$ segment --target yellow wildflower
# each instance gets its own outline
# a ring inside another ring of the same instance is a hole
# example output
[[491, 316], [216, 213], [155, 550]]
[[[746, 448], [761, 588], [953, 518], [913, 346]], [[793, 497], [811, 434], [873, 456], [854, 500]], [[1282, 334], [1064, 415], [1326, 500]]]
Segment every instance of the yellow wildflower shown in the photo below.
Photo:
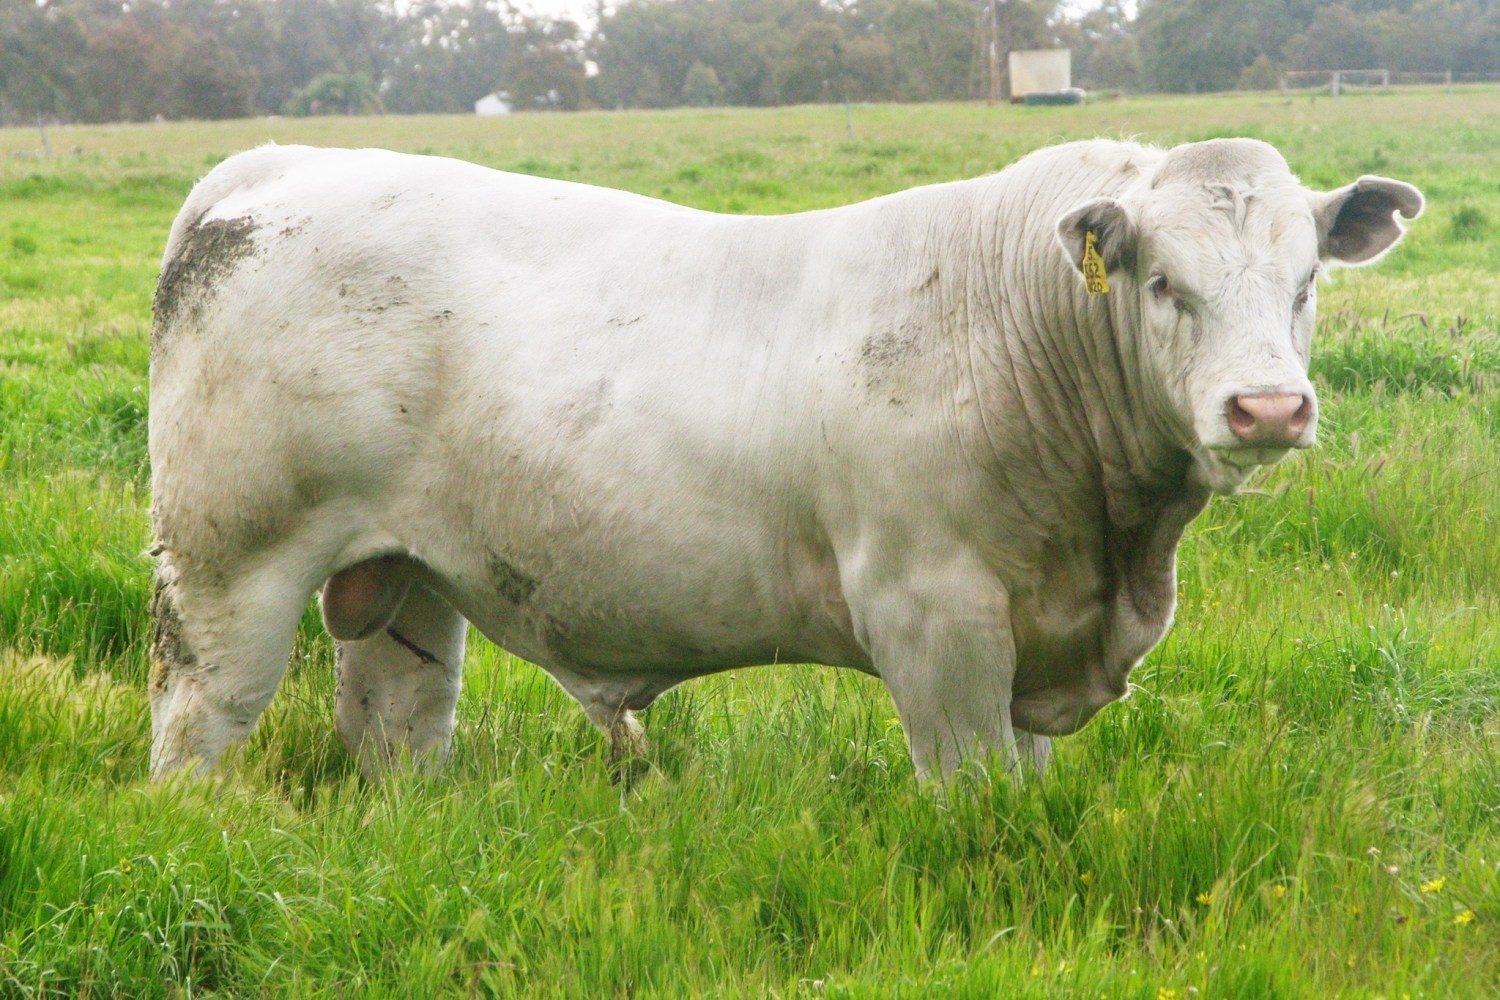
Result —
[[1178, 1000], [1179, 993], [1176, 989], [1165, 987], [1159, 988], [1156, 996], [1156, 1000]]
[[1092, 872], [1086, 871], [1080, 875], [1080, 881], [1083, 885], [1088, 886], [1092, 884], [1093, 880], [1093, 876]]
[[1473, 922], [1476, 918], [1475, 912], [1470, 909], [1466, 909], [1455, 915], [1453, 924], [1461, 926]]
[[1123, 822], [1128, 815], [1127, 810], [1117, 807], [1111, 810], [1110, 817], [1112, 822], [1117, 825]]
[[1420, 887], [1420, 891], [1425, 894], [1431, 894], [1440, 892], [1445, 886], [1445, 877], [1439, 877], [1424, 883]]
[[1211, 905], [1213, 901], [1213, 895], [1208, 892], [1199, 892], [1196, 897], [1196, 901], [1200, 904], [1206, 906]]
[[1278, 899], [1283, 898], [1287, 892], [1287, 887], [1283, 884], [1277, 884], [1272, 887], [1271, 892], [1274, 897]]

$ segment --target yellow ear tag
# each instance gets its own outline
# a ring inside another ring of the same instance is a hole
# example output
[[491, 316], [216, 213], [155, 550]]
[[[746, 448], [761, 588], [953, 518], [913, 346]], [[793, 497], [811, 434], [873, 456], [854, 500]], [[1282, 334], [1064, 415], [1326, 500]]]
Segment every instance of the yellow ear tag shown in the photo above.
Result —
[[1082, 265], [1086, 289], [1089, 295], [1105, 295], [1109, 290], [1105, 264], [1096, 247], [1096, 233], [1087, 230]]

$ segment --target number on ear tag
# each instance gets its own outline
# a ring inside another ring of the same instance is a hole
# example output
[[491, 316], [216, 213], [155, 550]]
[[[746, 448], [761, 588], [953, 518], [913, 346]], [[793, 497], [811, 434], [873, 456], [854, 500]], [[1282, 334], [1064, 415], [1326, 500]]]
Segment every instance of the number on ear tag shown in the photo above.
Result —
[[1109, 290], [1105, 264], [1096, 247], [1096, 234], [1092, 231], [1087, 231], [1082, 267], [1087, 292], [1091, 295], [1105, 295]]

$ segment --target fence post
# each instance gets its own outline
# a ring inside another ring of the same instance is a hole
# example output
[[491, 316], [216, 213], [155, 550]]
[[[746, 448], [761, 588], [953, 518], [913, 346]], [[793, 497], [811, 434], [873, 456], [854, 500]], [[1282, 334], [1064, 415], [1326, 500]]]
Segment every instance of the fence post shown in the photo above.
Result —
[[36, 117], [36, 121], [39, 131], [43, 148], [44, 157], [50, 160], [52, 153], [50, 143], [45, 126], [45, 118], [42, 113], [38, 113]]

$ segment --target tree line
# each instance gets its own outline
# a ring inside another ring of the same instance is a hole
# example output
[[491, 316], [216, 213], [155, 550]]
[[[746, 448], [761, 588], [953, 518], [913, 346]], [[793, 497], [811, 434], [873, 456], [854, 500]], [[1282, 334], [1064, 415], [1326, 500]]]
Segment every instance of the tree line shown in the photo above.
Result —
[[1500, 73], [1500, 0], [1142, 0], [1138, 5], [1106, 0], [1084, 14], [1060, 0], [621, 0], [588, 23], [527, 13], [507, 0], [4, 0], [0, 5], [0, 118], [20, 120], [40, 115], [64, 122], [233, 117], [260, 114], [466, 112], [480, 96], [502, 91], [517, 110], [970, 99], [986, 93], [989, 37], [1003, 50], [1063, 46], [1073, 49], [1075, 83], [1095, 89], [1205, 91], [1272, 85], [1282, 69], [1384, 68], [1400, 71]]

